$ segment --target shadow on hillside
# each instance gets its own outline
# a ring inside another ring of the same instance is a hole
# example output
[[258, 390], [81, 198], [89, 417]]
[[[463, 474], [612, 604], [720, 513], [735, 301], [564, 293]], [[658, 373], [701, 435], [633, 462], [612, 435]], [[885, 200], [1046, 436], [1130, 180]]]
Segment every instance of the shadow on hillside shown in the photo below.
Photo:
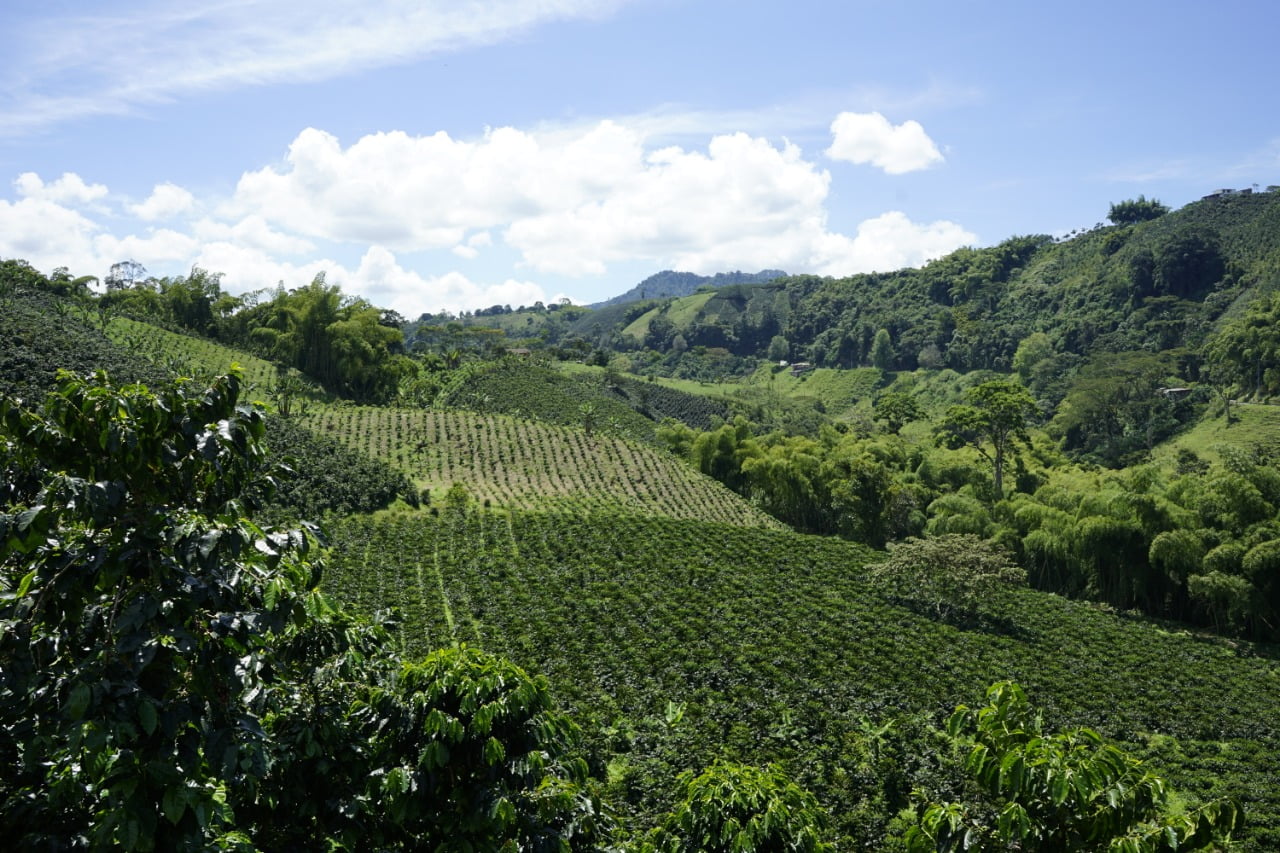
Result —
[[901, 596], [889, 596], [888, 601], [893, 604], [904, 608], [925, 619], [952, 627], [958, 630], [1007, 637], [1020, 642], [1031, 643], [1038, 640], [1038, 634], [1020, 625], [1009, 617], [977, 611], [961, 610], [948, 610], [940, 613], [933, 603]]
[[1250, 639], [1226, 633], [1216, 633], [1208, 627], [1150, 615], [1137, 610], [1120, 610], [1106, 608], [1117, 618], [1129, 623], [1141, 625], [1166, 635], [1213, 647], [1240, 658], [1257, 658], [1273, 661], [1280, 661], [1280, 643]]

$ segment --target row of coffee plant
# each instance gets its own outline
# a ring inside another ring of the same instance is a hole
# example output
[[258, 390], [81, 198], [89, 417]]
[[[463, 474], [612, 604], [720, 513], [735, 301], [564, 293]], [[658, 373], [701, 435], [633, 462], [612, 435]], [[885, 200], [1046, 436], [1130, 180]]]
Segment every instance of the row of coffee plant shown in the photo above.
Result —
[[1272, 699], [1280, 680], [1274, 649], [1179, 631], [1030, 589], [1015, 589], [963, 617], [944, 617], [914, 595], [882, 590], [863, 568], [874, 552], [841, 540], [688, 520], [611, 514], [487, 511], [458, 502], [436, 516], [420, 513], [348, 520], [334, 526], [329, 590], [362, 610], [399, 609], [404, 650], [413, 652], [448, 643], [479, 645], [548, 676], [558, 697], [585, 725], [612, 796], [639, 825], [668, 808], [676, 777], [719, 758], [756, 763], [779, 761], [798, 782], [818, 795], [844, 835], [866, 848], [876, 848], [914, 788], [936, 797], [946, 795], [946, 760], [928, 731], [959, 702], [978, 704], [987, 684], [1007, 678], [1020, 682], [1053, 727], [1091, 725], [1138, 753], [1192, 801], [1232, 795], [1245, 805], [1254, 849], [1275, 849], [1280, 837], [1280, 709]]
[[332, 436], [365, 453], [387, 461], [408, 474], [427, 494], [428, 502], [438, 502], [453, 483], [461, 483], [475, 500], [510, 507], [542, 507], [550, 499], [585, 499], [625, 504], [669, 517], [777, 527], [777, 523], [717, 483], [701, 476], [655, 447], [582, 430], [492, 414], [342, 406], [322, 408], [304, 417], [303, 423], [321, 435]]

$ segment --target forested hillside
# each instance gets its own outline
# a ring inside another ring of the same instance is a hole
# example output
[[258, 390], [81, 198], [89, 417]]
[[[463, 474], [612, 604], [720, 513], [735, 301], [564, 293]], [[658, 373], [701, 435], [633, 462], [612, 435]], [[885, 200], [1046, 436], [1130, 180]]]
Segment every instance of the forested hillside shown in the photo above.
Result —
[[0, 462], [6, 473], [0, 517], [0, 757], [16, 770], [0, 783], [0, 825], [32, 847], [413, 849], [464, 840], [475, 849], [775, 850], [1110, 849], [1274, 849], [1280, 845], [1280, 726], [1274, 696], [1280, 634], [1280, 406], [1280, 192], [1212, 198], [1173, 212], [1146, 198], [1111, 205], [1112, 225], [959, 251], [920, 268], [835, 279], [793, 277], [592, 309], [560, 305], [404, 320], [323, 280], [231, 297], [211, 271], [90, 288], [91, 281], [0, 261]]

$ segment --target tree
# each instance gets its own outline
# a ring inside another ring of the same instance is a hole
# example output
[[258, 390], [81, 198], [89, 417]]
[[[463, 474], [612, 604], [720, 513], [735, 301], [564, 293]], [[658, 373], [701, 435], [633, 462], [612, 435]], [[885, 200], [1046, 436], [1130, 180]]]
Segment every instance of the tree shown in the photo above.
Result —
[[1237, 384], [1242, 391], [1251, 390], [1254, 395], [1261, 397], [1280, 393], [1280, 294], [1272, 293], [1260, 297], [1248, 305], [1244, 313], [1228, 322], [1211, 338], [1206, 347], [1206, 357], [1215, 373]]
[[905, 424], [922, 418], [925, 414], [913, 396], [902, 392], [888, 392], [877, 398], [873, 406], [876, 419], [885, 421], [891, 433], [897, 434]]
[[783, 336], [779, 334], [773, 336], [770, 342], [767, 352], [767, 356], [771, 361], [778, 362], [786, 360], [790, 354], [790, 345], [787, 339]]
[[1129, 463], [1175, 429], [1183, 416], [1190, 413], [1191, 403], [1161, 391], [1177, 381], [1175, 366], [1169, 354], [1136, 352], [1100, 353], [1078, 371], [1050, 426], [1051, 433], [1062, 438], [1063, 448], [1102, 464], [1117, 466]]
[[1133, 199], [1111, 204], [1107, 218], [1116, 225], [1130, 225], [1158, 218], [1169, 212], [1169, 207], [1154, 199], [1149, 200], [1140, 194], [1137, 199]]
[[892, 345], [890, 334], [887, 329], [881, 328], [876, 333], [870, 351], [870, 360], [872, 365], [883, 372], [889, 371], [892, 367], [895, 356]]
[[600, 826], [599, 807], [585, 787], [585, 765], [573, 756], [574, 728], [551, 706], [546, 682], [482, 652], [450, 648], [415, 664], [397, 660], [385, 628], [346, 616], [316, 590], [322, 571], [312, 530], [262, 527], [248, 516], [266, 497], [277, 473], [264, 457], [262, 411], [239, 405], [240, 378], [234, 373], [199, 388], [186, 381], [160, 391], [65, 375], [38, 413], [0, 402], [0, 464], [6, 471], [0, 506], [0, 762], [0, 824], [21, 849], [441, 849], [564, 849], [589, 843]]
[[891, 546], [888, 559], [868, 567], [869, 576], [886, 591], [899, 597], [915, 601], [942, 618], [958, 615], [973, 616], [984, 602], [992, 601], [1007, 587], [1025, 585], [1027, 572], [1014, 564], [1006, 551], [971, 534], [952, 533], [925, 539], [913, 539]]
[[1023, 339], [1019, 344], [1013, 358], [1013, 367], [1024, 384], [1032, 379], [1032, 372], [1037, 364], [1053, 356], [1055, 352], [1052, 342], [1047, 334], [1043, 332], [1034, 332]]
[[964, 754], [964, 767], [977, 783], [984, 797], [978, 802], [919, 803], [915, 823], [904, 836], [910, 853], [968, 850], [1077, 851], [1111, 851], [1115, 853], [1155, 853], [1159, 851], [1201, 850], [1212, 843], [1228, 841], [1241, 819], [1240, 807], [1228, 800], [1217, 800], [1192, 809], [1174, 809], [1167, 786], [1140, 762], [1092, 730], [1082, 727], [1055, 734], [1045, 733], [1041, 717], [1032, 711], [1020, 686], [1004, 681], [987, 689], [988, 705], [977, 710], [959, 706], [948, 722], [947, 734], [953, 745]]
[[951, 406], [936, 431], [939, 443], [953, 449], [969, 445], [992, 463], [994, 475], [993, 484], [997, 499], [1003, 496], [1003, 475], [1006, 459], [1019, 442], [1028, 443], [1027, 422], [1039, 409], [1027, 389], [1015, 382], [1004, 380], [990, 380], [967, 390], [969, 404]]
[[1185, 230], [1167, 239], [1158, 249], [1154, 258], [1154, 284], [1158, 293], [1185, 298], [1200, 298], [1224, 277], [1228, 265], [1222, 255], [1218, 236], [1210, 231]]
[[645, 853], [770, 853], [774, 851], [799, 851], [803, 853], [817, 853], [832, 849], [823, 837], [827, 819], [813, 795], [794, 783], [775, 764], [758, 768], [721, 760], [700, 774], [685, 772], [680, 778], [685, 797], [641, 849]]
[[104, 281], [108, 292], [123, 290], [129, 289], [146, 278], [146, 268], [140, 263], [132, 259], [113, 263]]

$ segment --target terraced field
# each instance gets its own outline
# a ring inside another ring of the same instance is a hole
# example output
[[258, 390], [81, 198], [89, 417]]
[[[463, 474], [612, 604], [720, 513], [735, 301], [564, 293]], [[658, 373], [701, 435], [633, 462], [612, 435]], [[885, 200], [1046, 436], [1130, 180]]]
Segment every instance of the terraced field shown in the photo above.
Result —
[[778, 529], [782, 524], [750, 506], [739, 496], [654, 447], [604, 435], [500, 415], [332, 405], [303, 417], [302, 423], [322, 435], [328, 435], [402, 470], [436, 502], [453, 483], [461, 483], [475, 499], [503, 507], [600, 506], [627, 507], [633, 512]]

